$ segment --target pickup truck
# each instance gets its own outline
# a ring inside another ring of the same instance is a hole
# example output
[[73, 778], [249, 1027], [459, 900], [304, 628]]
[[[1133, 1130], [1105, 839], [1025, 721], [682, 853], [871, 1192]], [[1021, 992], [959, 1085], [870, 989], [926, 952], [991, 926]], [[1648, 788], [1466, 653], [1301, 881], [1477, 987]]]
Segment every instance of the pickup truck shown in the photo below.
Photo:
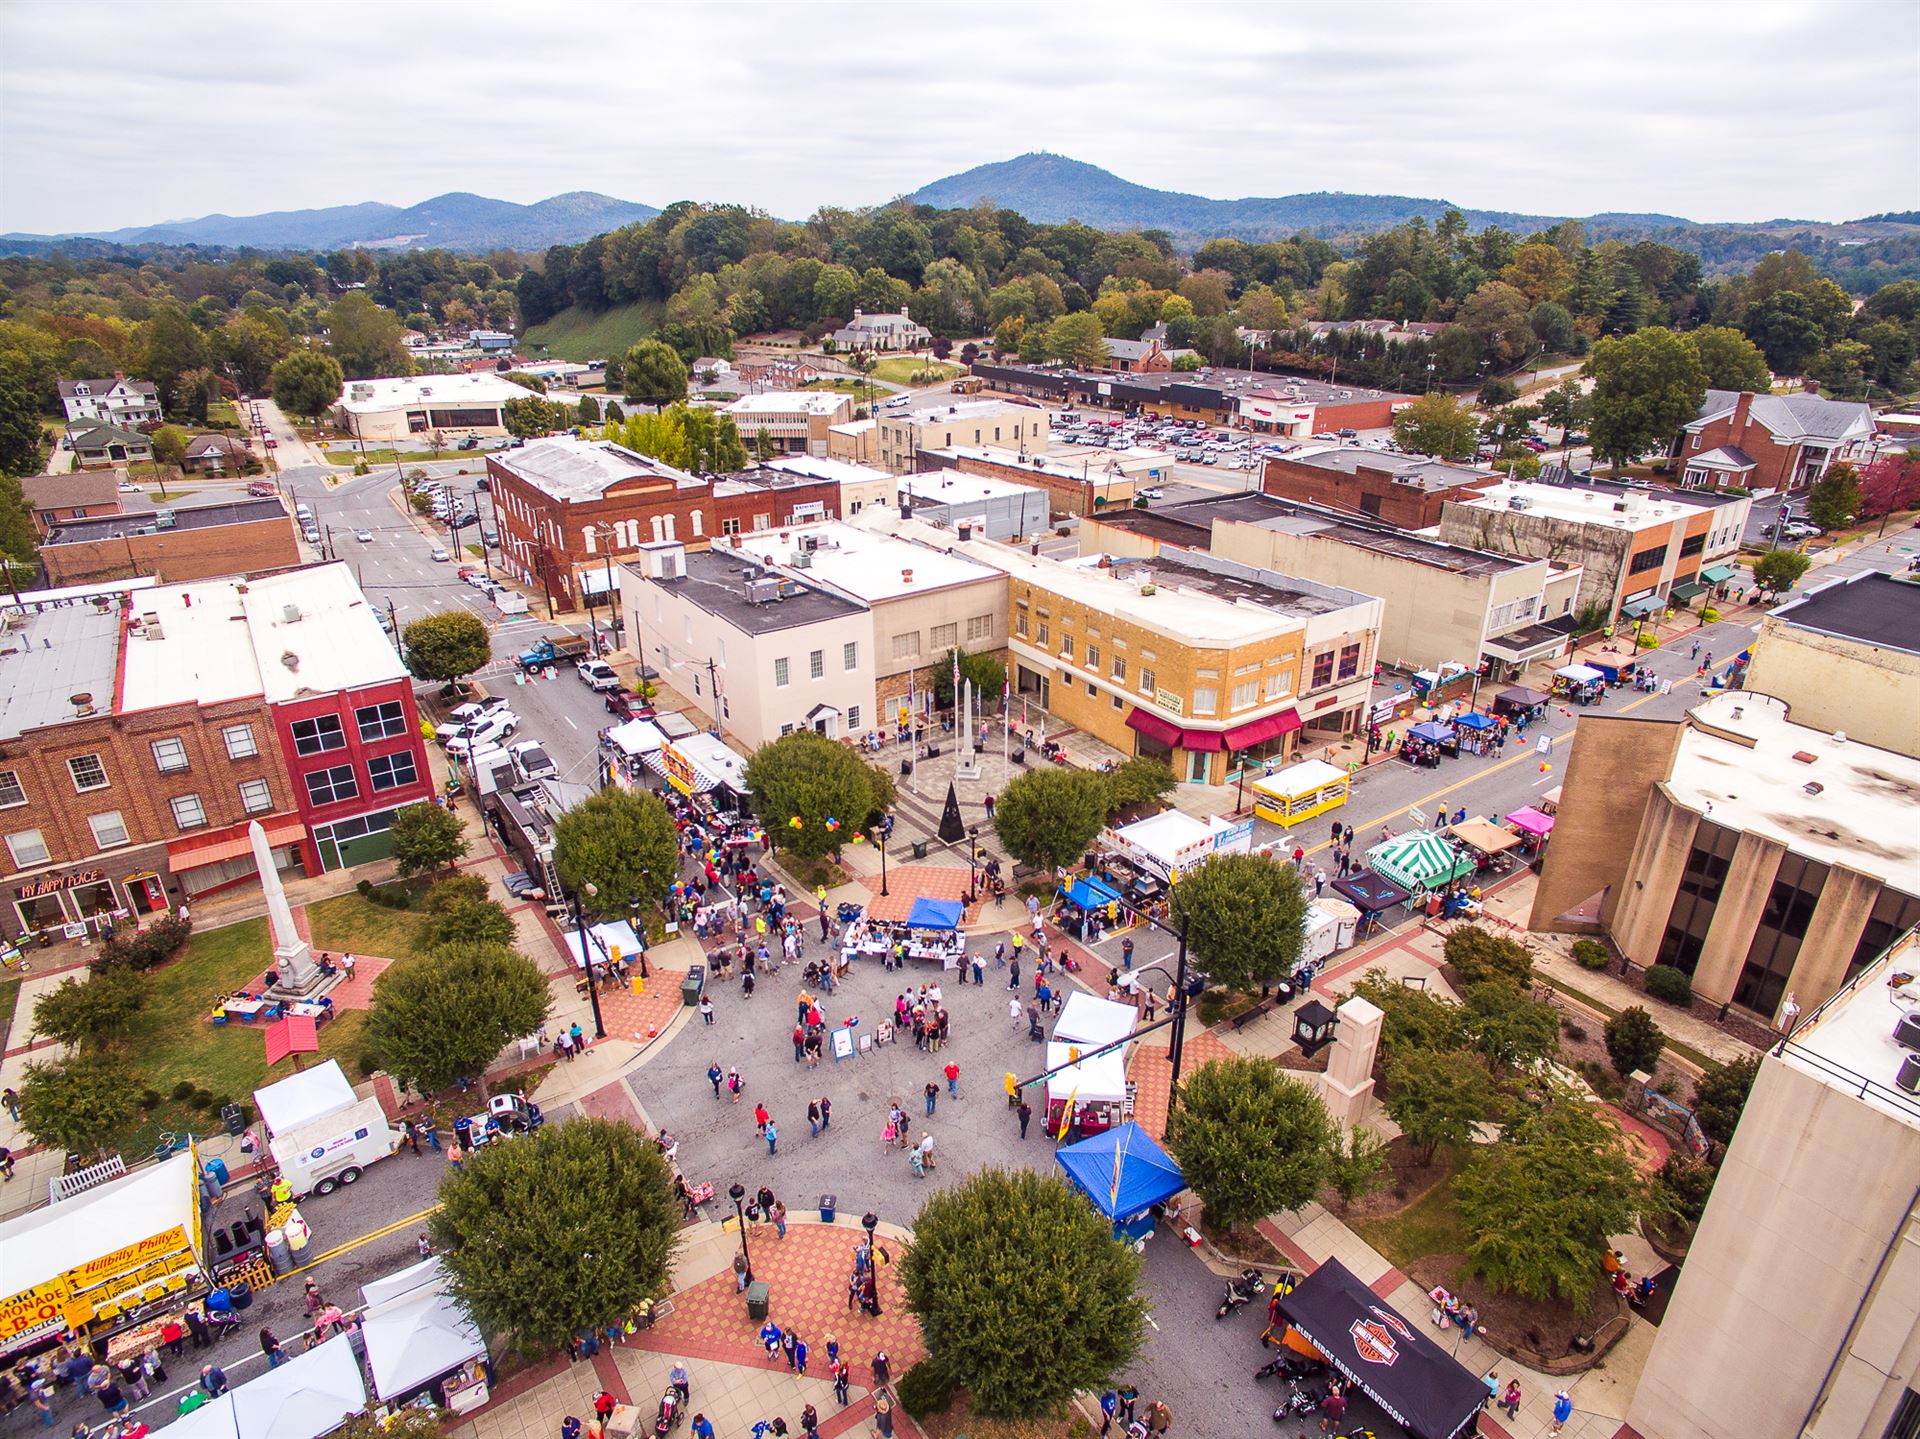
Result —
[[531, 670], [568, 661], [577, 660], [591, 651], [591, 641], [585, 636], [556, 636], [542, 639], [517, 657], [521, 670]]
[[597, 692], [604, 693], [620, 687], [620, 680], [615, 670], [602, 659], [588, 658], [576, 662], [576, 672], [589, 688]]
[[655, 718], [656, 710], [640, 696], [629, 690], [618, 689], [604, 693], [607, 711], [622, 721]]
[[511, 745], [509, 751], [518, 764], [521, 772], [529, 780], [557, 777], [558, 773], [557, 767], [538, 741], [530, 740]]

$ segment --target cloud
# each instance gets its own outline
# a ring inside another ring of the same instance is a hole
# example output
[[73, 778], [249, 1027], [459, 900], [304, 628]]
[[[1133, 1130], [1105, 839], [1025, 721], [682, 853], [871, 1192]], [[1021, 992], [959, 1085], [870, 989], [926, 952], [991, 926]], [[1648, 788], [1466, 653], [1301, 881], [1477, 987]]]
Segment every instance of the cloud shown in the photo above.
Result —
[[1221, 197], [1331, 190], [1440, 196], [1473, 207], [1544, 213], [1659, 211], [1707, 220], [1839, 219], [1912, 204], [1920, 124], [1920, 29], [1899, 3], [1518, 5], [1485, 0], [1305, 7], [1227, 3], [930, 3], [598, 4], [539, 9], [500, 0], [309, 4], [15, 0], [0, 10], [0, 230], [104, 229], [214, 212], [244, 213], [379, 200], [405, 205], [454, 189], [525, 202], [580, 188], [661, 205], [679, 198], [738, 200], [796, 219], [821, 206], [875, 204], [949, 173], [1034, 148], [1075, 156], [1141, 184]]

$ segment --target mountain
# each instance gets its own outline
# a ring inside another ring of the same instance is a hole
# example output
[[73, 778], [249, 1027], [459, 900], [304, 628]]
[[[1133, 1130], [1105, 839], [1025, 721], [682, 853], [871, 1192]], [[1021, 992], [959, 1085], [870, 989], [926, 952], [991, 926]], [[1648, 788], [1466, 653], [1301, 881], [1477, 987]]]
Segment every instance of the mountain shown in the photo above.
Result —
[[406, 208], [376, 202], [238, 217], [221, 214], [106, 232], [60, 235], [4, 235], [0, 243], [26, 248], [52, 248], [61, 240], [82, 239], [122, 245], [200, 245], [212, 247], [315, 251], [359, 245], [374, 248], [441, 248], [476, 252], [497, 248], [532, 250], [558, 243], [573, 243], [658, 214], [657, 208], [585, 191], [565, 193], [527, 206], [466, 193], [448, 193]]

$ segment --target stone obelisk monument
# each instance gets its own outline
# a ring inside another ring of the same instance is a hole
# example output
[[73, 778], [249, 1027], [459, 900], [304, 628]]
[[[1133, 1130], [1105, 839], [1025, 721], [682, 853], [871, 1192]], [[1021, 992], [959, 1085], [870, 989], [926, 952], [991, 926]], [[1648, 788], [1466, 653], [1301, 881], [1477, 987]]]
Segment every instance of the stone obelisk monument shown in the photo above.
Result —
[[316, 989], [323, 977], [312, 957], [311, 946], [298, 933], [262, 824], [255, 820], [248, 827], [249, 840], [265, 897], [274, 943], [273, 958], [279, 981], [274, 990], [276, 996], [297, 998], [306, 996]]

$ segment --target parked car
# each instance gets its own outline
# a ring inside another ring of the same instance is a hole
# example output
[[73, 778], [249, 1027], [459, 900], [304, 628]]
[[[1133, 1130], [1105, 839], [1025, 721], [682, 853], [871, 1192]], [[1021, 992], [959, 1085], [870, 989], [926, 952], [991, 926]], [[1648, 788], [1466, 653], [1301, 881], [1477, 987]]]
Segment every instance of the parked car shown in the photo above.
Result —
[[461, 704], [448, 713], [448, 721], [454, 724], [465, 724], [508, 707], [508, 700], [506, 696], [494, 695]]
[[1157, 487], [1153, 487], [1136, 491], [1136, 497], [1151, 500], [1158, 500], [1164, 498], [1164, 491]]
[[499, 709], [470, 722], [440, 726], [435, 736], [443, 748], [456, 748], [477, 750], [485, 746], [501, 744], [517, 730], [520, 722], [517, 716], [507, 709]]
[[247, 486], [247, 494], [251, 497], [274, 497], [277, 493], [276, 485], [269, 481], [255, 481]]
[[637, 694], [623, 688], [606, 692], [604, 697], [607, 710], [621, 721], [636, 719], [653, 719], [656, 715], [656, 710]]
[[532, 780], [559, 776], [557, 766], [537, 740], [529, 740], [510, 745], [509, 751], [518, 763], [522, 772], [528, 780]]
[[617, 674], [604, 660], [590, 658], [576, 662], [576, 673], [592, 689], [598, 692], [604, 692], [618, 687], [621, 683]]

